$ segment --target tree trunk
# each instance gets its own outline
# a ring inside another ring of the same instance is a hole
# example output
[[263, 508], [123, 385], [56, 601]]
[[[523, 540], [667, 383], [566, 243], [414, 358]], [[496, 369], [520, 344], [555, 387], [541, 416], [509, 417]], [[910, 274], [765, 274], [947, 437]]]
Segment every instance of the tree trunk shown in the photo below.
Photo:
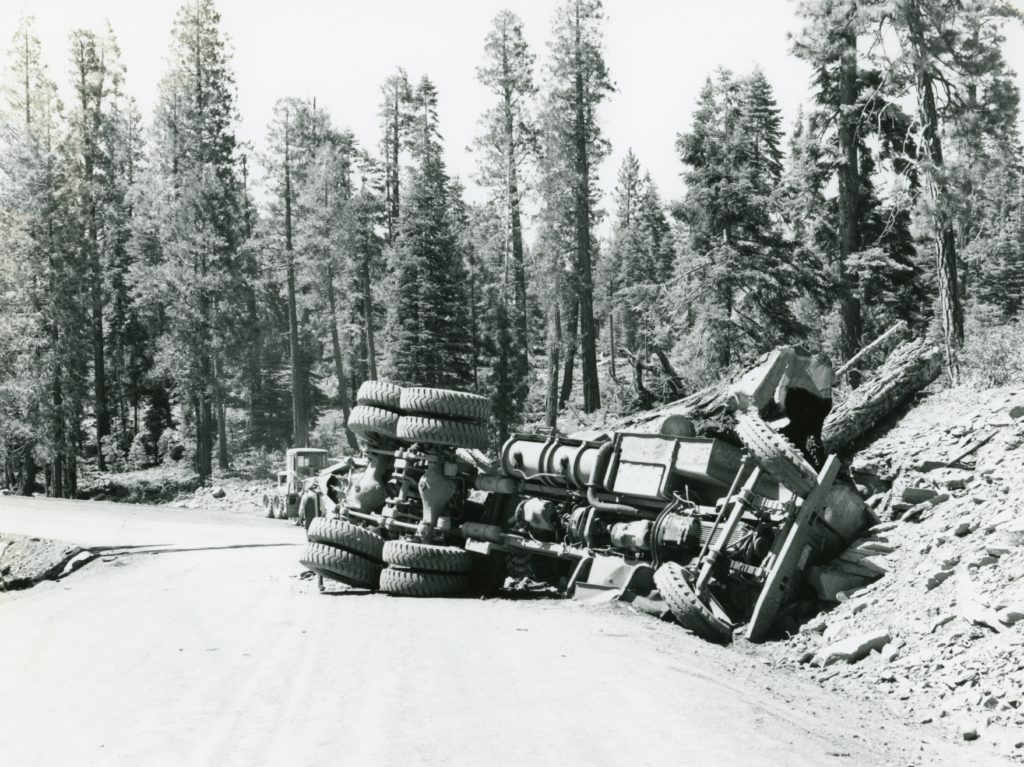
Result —
[[652, 348], [658, 359], [663, 371], [668, 379], [672, 397], [682, 397], [685, 391], [685, 387], [664, 351], [660, 347], [655, 345]]
[[226, 424], [226, 411], [222, 383], [223, 372], [219, 352], [214, 358], [214, 379], [213, 386], [217, 423], [218, 465], [220, 469], [227, 470], [229, 466], [228, 442]]
[[285, 201], [285, 247], [287, 263], [287, 289], [292, 399], [293, 429], [292, 440], [294, 447], [306, 447], [308, 443], [308, 430], [306, 418], [305, 390], [301, 360], [296, 300], [295, 269], [292, 238], [292, 200], [290, 162], [290, 139], [288, 125], [286, 117], [285, 144]]
[[[857, 37], [851, 16], [856, 13], [856, 2], [852, 2], [847, 28], [843, 33], [843, 48], [840, 61], [839, 108], [839, 134], [840, 148], [843, 159], [838, 172], [839, 216], [839, 257], [837, 262], [838, 278], [841, 286], [840, 301], [840, 327], [839, 352], [842, 361], [850, 360], [860, 347], [862, 330], [860, 302], [857, 293], [856, 276], [847, 272], [846, 264], [850, 256], [860, 249], [859, 226], [859, 190], [860, 180], [857, 138], [857, 122], [860, 116], [854, 108], [857, 101]], [[851, 386], [856, 387], [860, 379], [856, 373], [851, 373], [850, 380]]]
[[288, 308], [292, 398], [293, 432], [293, 447], [307, 447], [308, 438], [303, 379], [301, 363], [301, 353], [299, 341], [295, 281], [295, 271], [290, 252], [287, 273]]
[[[54, 497], [63, 497], [63, 467], [65, 444], [62, 380], [59, 362], [55, 359], [52, 373], [51, 390], [52, 405], [53, 409], [52, 420], [53, 454], [49, 472], [48, 495]], [[59, 335], [55, 324], [51, 330], [51, 338], [55, 357], [59, 352], [58, 347]]]
[[545, 405], [547, 426], [553, 429], [557, 427], [557, 418], [559, 407], [558, 379], [560, 363], [559, 357], [562, 344], [562, 338], [559, 301], [552, 300], [548, 315], [547, 342], [547, 389]]
[[593, 412], [601, 407], [597, 365], [595, 324], [593, 310], [593, 288], [591, 254], [589, 149], [590, 121], [589, 107], [583, 81], [583, 64], [581, 51], [579, 8], [577, 6], [575, 23], [576, 39], [575, 109], [576, 115], [574, 130], [576, 160], [575, 164], [576, 246], [576, 260], [578, 287], [580, 338], [584, 405], [583, 410], [587, 413]]
[[[212, 445], [213, 439], [212, 416], [212, 406], [209, 392], [204, 388], [195, 395], [193, 405], [196, 422], [196, 450], [195, 465], [200, 482], [204, 484], [212, 475]], [[204, 381], [210, 381], [210, 364], [208, 354], [203, 353], [201, 360], [201, 367]]]
[[260, 364], [260, 350], [262, 341], [258, 316], [255, 286], [250, 283], [246, 288], [246, 309], [249, 326], [249, 348], [247, 352], [247, 359], [246, 370], [250, 432], [256, 432], [261, 417], [259, 412], [260, 394], [262, 387]]
[[[515, 359], [515, 372], [517, 387], [525, 391], [529, 376], [528, 321], [526, 286], [526, 276], [514, 138], [514, 127], [511, 92], [506, 91], [504, 112], [506, 145], [508, 241], [507, 252], [511, 255], [512, 311], [516, 342]], [[506, 285], [509, 276], [506, 267]]]
[[471, 363], [473, 386], [474, 390], [479, 390], [479, 332], [477, 311], [476, 280], [476, 273], [474, 259], [470, 256], [465, 259], [468, 263], [468, 295], [470, 319], [470, 331]]
[[614, 307], [609, 313], [609, 360], [610, 366], [609, 370], [611, 379], [617, 382], [616, 355], [616, 339], [615, 332]]
[[938, 377], [942, 367], [942, 353], [938, 348], [922, 339], [902, 343], [876, 372], [830, 413], [825, 422], [822, 433], [824, 447], [830, 452], [837, 452], [848, 447], [860, 437], [868, 433], [902, 406], [915, 394], [927, 386]]
[[368, 377], [374, 381], [377, 377], [377, 371], [375, 359], [375, 348], [373, 314], [373, 301], [369, 262], [368, 256], [364, 256], [361, 263], [362, 309], [364, 328], [364, 340], [366, 351], [366, 361]]
[[338, 327], [335, 292], [332, 273], [328, 272], [327, 277], [327, 291], [331, 325], [331, 332], [332, 350], [338, 388], [338, 401], [342, 411], [345, 425], [346, 439], [350, 448], [354, 450], [358, 449], [358, 443], [354, 434], [348, 427], [350, 408], [348, 394], [348, 381], [344, 371], [341, 346]]
[[34, 443], [30, 443], [22, 447], [21, 464], [17, 494], [24, 496], [30, 496], [34, 491], [36, 484], [36, 477], [38, 470], [34, 454]]
[[955, 235], [950, 212], [953, 208], [949, 200], [948, 186], [944, 178], [944, 164], [934, 87], [919, 8], [912, 2], [908, 8], [908, 26], [912, 44], [916, 54], [915, 79], [917, 90], [918, 110], [922, 133], [921, 149], [925, 158], [924, 169], [925, 183], [933, 218], [933, 236], [936, 252], [936, 268], [947, 374], [955, 385], [959, 380], [958, 352], [964, 341], [963, 313], [959, 294]]
[[564, 408], [568, 403], [572, 391], [575, 357], [578, 340], [579, 308], [578, 296], [574, 293], [570, 300], [564, 332], [559, 334], [563, 341], [565, 355], [564, 368], [559, 399], [559, 408]]

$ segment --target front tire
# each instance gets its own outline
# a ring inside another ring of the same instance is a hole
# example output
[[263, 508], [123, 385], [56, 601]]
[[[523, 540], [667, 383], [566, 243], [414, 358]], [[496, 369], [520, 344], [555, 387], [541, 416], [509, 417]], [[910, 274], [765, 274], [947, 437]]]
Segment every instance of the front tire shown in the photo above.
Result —
[[385, 543], [380, 535], [368, 529], [344, 520], [318, 517], [312, 521], [307, 532], [308, 540], [341, 549], [366, 558], [378, 563], [383, 562], [382, 554]]
[[377, 590], [380, 580], [381, 566], [370, 560], [347, 551], [311, 541], [307, 544], [300, 563], [313, 572], [326, 578], [339, 581], [355, 587]]
[[657, 569], [654, 575], [655, 584], [678, 623], [703, 639], [720, 644], [728, 644], [732, 638], [732, 627], [720, 619], [700, 599], [693, 587], [692, 575], [676, 562], [667, 562]]

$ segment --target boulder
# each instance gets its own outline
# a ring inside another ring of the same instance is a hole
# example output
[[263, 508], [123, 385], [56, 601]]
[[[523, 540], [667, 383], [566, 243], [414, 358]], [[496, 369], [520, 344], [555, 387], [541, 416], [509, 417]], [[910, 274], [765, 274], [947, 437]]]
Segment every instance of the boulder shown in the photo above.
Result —
[[903, 488], [900, 497], [903, 502], [912, 506], [929, 500], [936, 496], [938, 492], [932, 488], [907, 486]]
[[1011, 626], [1024, 619], [1024, 600], [1007, 606], [997, 612], [998, 619], [1005, 625]]
[[807, 572], [807, 580], [815, 590], [819, 599], [826, 602], [836, 603], [840, 601], [838, 595], [843, 592], [856, 590], [873, 581], [877, 577], [867, 573], [856, 573], [831, 565], [810, 567]]
[[226, 492], [223, 487], [219, 486], [213, 488], [211, 492], [211, 496], [216, 499], [220, 499], [226, 497]]
[[952, 576], [953, 572], [952, 570], [940, 569], [929, 576], [926, 582], [926, 589], [931, 590], [935, 588]]
[[978, 739], [979, 735], [977, 725], [972, 722], [963, 722], [958, 729], [958, 733], [960, 738], [965, 741], [973, 741]]
[[842, 661], [849, 663], [854, 663], [864, 658], [874, 650], [880, 650], [892, 640], [888, 631], [876, 631], [854, 635], [833, 643], [821, 649], [815, 657], [816, 665], [825, 666]]

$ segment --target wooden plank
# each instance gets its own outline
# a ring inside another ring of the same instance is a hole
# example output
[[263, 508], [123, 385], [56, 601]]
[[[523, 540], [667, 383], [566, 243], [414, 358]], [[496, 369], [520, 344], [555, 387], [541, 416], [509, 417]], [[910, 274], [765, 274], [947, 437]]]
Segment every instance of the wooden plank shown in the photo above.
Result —
[[818, 484], [808, 495], [800, 507], [783, 545], [768, 574], [747, 628], [746, 635], [751, 642], [764, 641], [790, 586], [793, 577], [805, 566], [810, 553], [810, 540], [819, 520], [819, 513], [824, 507], [830, 488], [838, 473], [841, 463], [837, 456], [832, 455], [827, 460], [818, 477]]

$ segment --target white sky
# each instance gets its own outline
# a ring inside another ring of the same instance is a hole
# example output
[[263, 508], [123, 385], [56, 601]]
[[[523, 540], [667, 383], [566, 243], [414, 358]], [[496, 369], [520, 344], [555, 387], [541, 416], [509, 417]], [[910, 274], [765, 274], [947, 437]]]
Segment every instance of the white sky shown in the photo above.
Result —
[[[484, 37], [495, 14], [507, 6], [523, 19], [527, 39], [538, 58], [538, 79], [543, 73], [553, 0], [217, 0], [223, 27], [233, 46], [240, 118], [238, 136], [260, 149], [275, 99], [285, 96], [315, 97], [331, 114], [336, 126], [350, 128], [364, 146], [375, 147], [379, 137], [377, 122], [380, 83], [398, 66], [404, 66], [413, 80], [427, 73], [439, 88], [440, 118], [450, 172], [471, 185], [475, 159], [466, 149], [472, 142], [480, 113], [489, 105], [489, 94], [476, 82], [475, 69], [481, 60]], [[604, 0], [606, 60], [616, 89], [598, 113], [613, 153], [601, 168], [602, 186], [610, 192], [624, 152], [631, 146], [668, 201], [682, 194], [681, 167], [673, 148], [677, 132], [687, 129], [696, 98], [706, 76], [718, 65], [745, 72], [759, 63], [776, 91], [787, 132], [801, 103], [809, 101], [809, 67], [789, 53], [787, 34], [800, 28], [792, 0]], [[136, 97], [148, 124], [165, 61], [178, 0], [0, 0], [0, 43], [6, 47], [22, 10], [35, 16], [51, 76], [65, 89], [68, 79], [67, 36], [78, 27], [99, 29], [108, 18], [122, 48], [129, 92]], [[1018, 73], [1024, 71], [1024, 32], [1013, 29], [1006, 55]]]

